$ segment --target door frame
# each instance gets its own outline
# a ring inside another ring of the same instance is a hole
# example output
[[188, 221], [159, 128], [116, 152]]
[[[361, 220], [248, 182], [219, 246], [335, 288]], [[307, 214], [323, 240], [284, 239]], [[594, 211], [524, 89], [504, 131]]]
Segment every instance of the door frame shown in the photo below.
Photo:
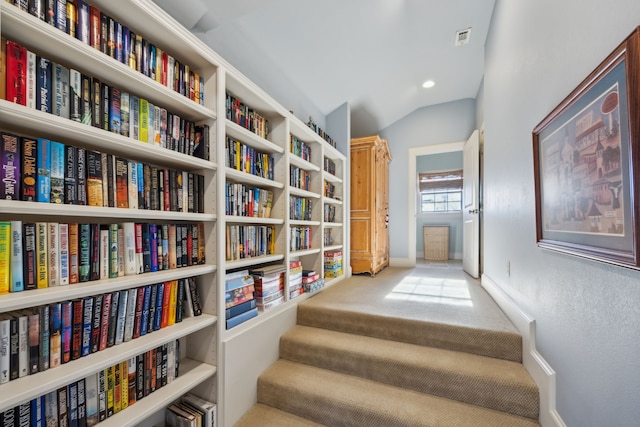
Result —
[[409, 149], [408, 164], [408, 198], [409, 202], [408, 215], [408, 234], [407, 238], [408, 246], [408, 260], [409, 266], [415, 267], [416, 263], [416, 247], [417, 217], [417, 177], [416, 164], [418, 156], [454, 152], [462, 152], [464, 145], [466, 141], [455, 142], [415, 147]]

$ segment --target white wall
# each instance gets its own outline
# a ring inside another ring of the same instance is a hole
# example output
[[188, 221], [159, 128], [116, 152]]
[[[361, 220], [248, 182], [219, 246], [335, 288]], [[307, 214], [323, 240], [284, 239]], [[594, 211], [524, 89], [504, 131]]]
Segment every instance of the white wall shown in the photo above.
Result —
[[[390, 205], [389, 213], [390, 255], [390, 259], [407, 259], [409, 255], [408, 241], [415, 241], [409, 234], [409, 225], [407, 219], [407, 206], [409, 206], [409, 198], [416, 196], [408, 190], [408, 176], [407, 172], [410, 168], [409, 161], [416, 161], [408, 155], [411, 148], [455, 142], [466, 141], [475, 128], [475, 102], [472, 98], [419, 109], [384, 129], [380, 131], [380, 135], [387, 139], [392, 158], [389, 171]], [[407, 262], [415, 263], [415, 259]]]
[[[532, 129], [640, 23], [640, 3], [636, 0], [589, 1], [579, 0], [497, 0], [486, 50], [483, 105], [478, 107], [484, 114], [485, 134], [484, 157], [484, 231], [484, 272], [536, 321], [537, 349], [557, 373], [557, 410], [568, 426], [637, 426], [640, 422], [640, 326], [640, 272], [601, 264], [539, 249], [536, 245], [533, 178]], [[509, 259], [511, 274], [507, 275], [506, 264]]]

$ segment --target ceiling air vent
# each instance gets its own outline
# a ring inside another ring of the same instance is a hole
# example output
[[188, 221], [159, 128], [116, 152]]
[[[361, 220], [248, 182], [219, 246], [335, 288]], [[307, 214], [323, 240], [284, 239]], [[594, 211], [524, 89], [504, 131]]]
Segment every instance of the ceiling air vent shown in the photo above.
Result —
[[456, 34], [455, 42], [455, 46], [460, 46], [468, 43], [469, 41], [470, 36], [471, 28], [467, 28], [467, 29], [457, 31]]

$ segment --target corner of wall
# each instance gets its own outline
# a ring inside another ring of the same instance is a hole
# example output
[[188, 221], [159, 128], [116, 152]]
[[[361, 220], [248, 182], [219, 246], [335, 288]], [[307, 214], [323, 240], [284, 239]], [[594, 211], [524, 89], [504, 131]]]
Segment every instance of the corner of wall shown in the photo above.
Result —
[[536, 349], [535, 340], [535, 320], [522, 311], [511, 297], [494, 281], [484, 273], [481, 279], [482, 286], [494, 300], [513, 324], [522, 336], [523, 342], [523, 365], [529, 373], [538, 387], [540, 396], [540, 409], [539, 422], [544, 427], [566, 427], [566, 425], [556, 410], [556, 379], [555, 372]]

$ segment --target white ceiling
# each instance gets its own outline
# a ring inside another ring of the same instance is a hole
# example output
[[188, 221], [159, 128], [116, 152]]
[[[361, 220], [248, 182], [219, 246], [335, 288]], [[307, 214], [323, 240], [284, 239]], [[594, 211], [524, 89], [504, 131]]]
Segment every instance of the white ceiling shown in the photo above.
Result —
[[[346, 102], [350, 102], [352, 135], [357, 136], [375, 133], [419, 108], [476, 96], [483, 76], [484, 44], [495, 0], [194, 0], [153, 0], [248, 77], [256, 71], [281, 78], [304, 94], [322, 114], [328, 114]], [[455, 48], [456, 32], [471, 27], [469, 43]], [[436, 86], [428, 90], [420, 87], [426, 79], [434, 79]]]

